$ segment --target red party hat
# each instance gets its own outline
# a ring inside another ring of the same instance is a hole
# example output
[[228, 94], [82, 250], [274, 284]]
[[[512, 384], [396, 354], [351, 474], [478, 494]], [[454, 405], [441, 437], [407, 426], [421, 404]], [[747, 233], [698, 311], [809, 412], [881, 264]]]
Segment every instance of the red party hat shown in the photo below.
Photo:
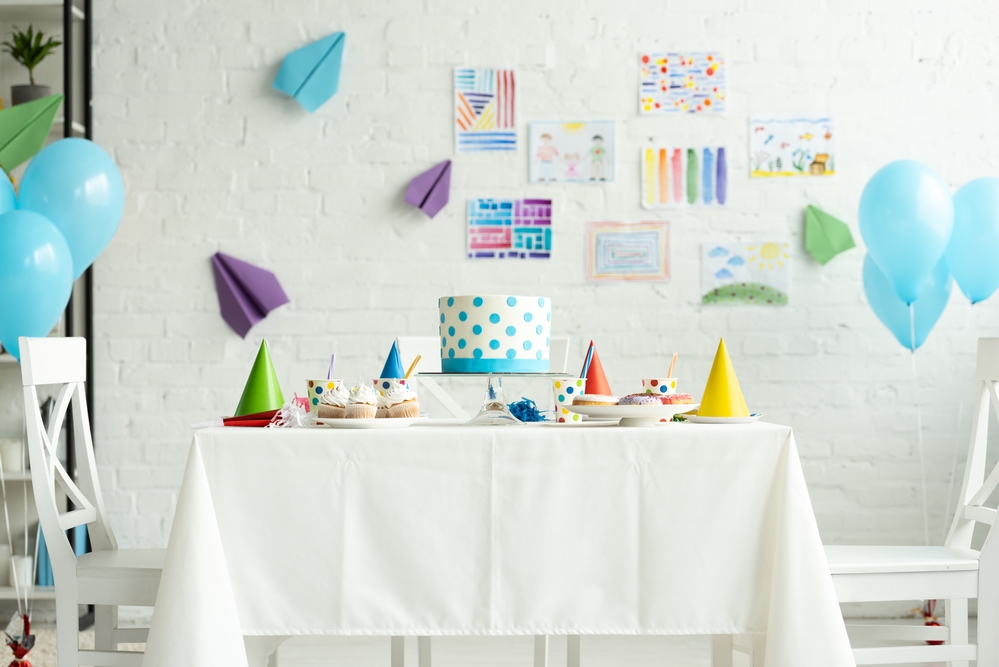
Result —
[[586, 374], [586, 381], [585, 390], [587, 394], [613, 395], [605, 374], [596, 349], [591, 342], [592, 356], [589, 368]]

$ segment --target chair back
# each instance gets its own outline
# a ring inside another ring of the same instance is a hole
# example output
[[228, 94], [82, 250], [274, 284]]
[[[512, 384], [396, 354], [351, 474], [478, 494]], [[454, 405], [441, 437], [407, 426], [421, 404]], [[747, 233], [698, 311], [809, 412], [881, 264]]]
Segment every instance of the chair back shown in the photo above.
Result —
[[[35, 504], [53, 567], [53, 575], [57, 585], [63, 576], [68, 580], [75, 576], [76, 555], [65, 531], [86, 524], [93, 551], [116, 549], [117, 545], [108, 521], [97, 475], [84, 384], [86, 377], [86, 340], [82, 338], [32, 338], [20, 337], [19, 342], [29, 457]], [[77, 480], [73, 479], [57, 456], [57, 449], [66, 414], [72, 406], [74, 443], [77, 465]], [[44, 423], [36, 388], [44, 385], [60, 385], [47, 429]], [[58, 505], [57, 485], [73, 505], [72, 511]]]
[[[423, 356], [417, 371], [426, 373], [441, 372], [440, 350], [441, 350], [440, 338], [433, 336], [427, 337], [398, 337], [397, 340], [403, 368], [408, 368], [417, 355]], [[570, 341], [570, 337], [552, 337], [549, 351], [550, 363], [550, 373], [562, 373], [566, 370]]]
[[978, 393], [974, 411], [971, 435], [964, 479], [957, 505], [957, 510], [946, 543], [949, 547], [970, 548], [975, 522], [980, 522], [991, 526], [996, 522], [997, 510], [983, 506], [999, 485], [999, 465], [994, 466], [986, 480], [985, 476], [988, 426], [990, 405], [999, 418], [999, 338], [980, 338], [978, 342], [976, 374]]

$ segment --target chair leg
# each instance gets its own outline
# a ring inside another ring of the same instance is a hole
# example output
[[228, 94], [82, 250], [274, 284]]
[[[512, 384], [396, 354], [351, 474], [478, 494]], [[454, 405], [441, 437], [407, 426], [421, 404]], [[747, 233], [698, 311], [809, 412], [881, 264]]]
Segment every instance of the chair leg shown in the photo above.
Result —
[[711, 663], [712, 667], [733, 667], [733, 639], [732, 635], [712, 635], [712, 644]]
[[[58, 667], [79, 667], [79, 613], [76, 588], [69, 590], [67, 585], [60, 589], [56, 602], [57, 642], [57, 659]], [[66, 583], [75, 584], [75, 580]]]
[[580, 635], [567, 635], [567, 667], [580, 667], [581, 650], [580, 645]]
[[399, 636], [392, 636], [390, 639], [390, 667], [404, 667], [405, 657], [405, 637]]
[[547, 667], [548, 662], [547, 658], [548, 654], [548, 648], [549, 638], [545, 635], [535, 636], [534, 649], [534, 667]]
[[95, 605], [95, 649], [103, 651], [114, 651], [118, 648], [113, 639], [113, 631], [117, 628], [118, 612], [117, 607], [108, 605]]
[[[968, 599], [957, 599], [955, 600], [946, 600], [945, 613], [945, 622], [950, 630], [950, 639], [949, 643], [953, 645], [966, 645], [969, 643], [968, 628]], [[949, 663], [950, 667], [969, 667], [969, 661], [954, 661]]]
[[418, 637], [418, 667], [431, 667], [431, 637]]

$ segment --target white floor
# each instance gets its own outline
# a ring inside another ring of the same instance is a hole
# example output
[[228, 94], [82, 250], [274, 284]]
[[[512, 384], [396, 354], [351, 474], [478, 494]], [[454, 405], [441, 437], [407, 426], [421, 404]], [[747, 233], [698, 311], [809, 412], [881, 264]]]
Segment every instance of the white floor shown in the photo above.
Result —
[[[708, 667], [710, 663], [710, 638], [702, 636], [664, 637], [637, 637], [585, 636], [581, 639], [581, 667]], [[278, 667], [389, 667], [389, 640], [385, 638], [342, 638], [304, 637], [289, 640], [278, 651]], [[533, 663], [533, 637], [507, 637], [501, 638], [477, 637], [473, 638], [434, 638], [432, 646], [432, 667], [531, 667]], [[549, 644], [549, 667], [563, 667], [566, 663], [566, 641], [564, 637], [553, 637]], [[416, 638], [407, 638], [405, 659], [407, 667], [417, 667]], [[851, 620], [850, 624], [912, 622], [917, 621], [879, 620], [857, 621]], [[746, 665], [738, 654], [734, 667]], [[975, 624], [972, 620], [971, 641], [975, 640]]]

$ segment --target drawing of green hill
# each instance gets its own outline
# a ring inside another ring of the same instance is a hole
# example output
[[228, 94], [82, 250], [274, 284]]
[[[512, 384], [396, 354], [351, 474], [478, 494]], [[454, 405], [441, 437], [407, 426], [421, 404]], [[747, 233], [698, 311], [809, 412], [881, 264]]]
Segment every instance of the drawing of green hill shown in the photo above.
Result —
[[769, 286], [757, 283], [749, 282], [727, 285], [702, 295], [702, 304], [749, 304], [772, 305], [788, 305], [788, 295]]

